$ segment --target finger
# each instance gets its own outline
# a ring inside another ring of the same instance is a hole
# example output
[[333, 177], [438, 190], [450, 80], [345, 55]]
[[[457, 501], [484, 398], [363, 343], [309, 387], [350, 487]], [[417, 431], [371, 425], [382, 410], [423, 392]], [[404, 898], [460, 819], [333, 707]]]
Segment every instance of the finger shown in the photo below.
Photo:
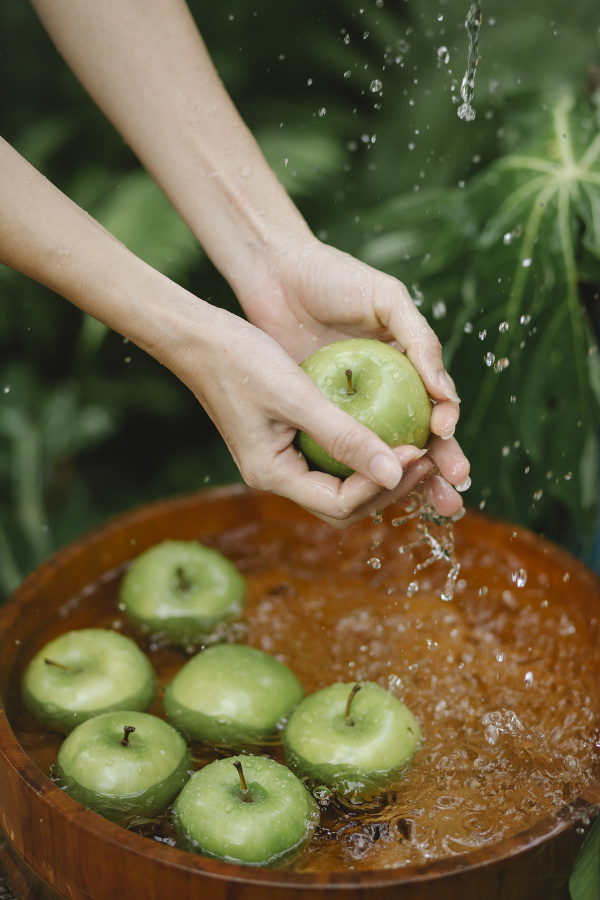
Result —
[[440, 342], [424, 316], [417, 309], [405, 285], [395, 279], [390, 279], [394, 287], [379, 301], [378, 315], [383, 324], [387, 325], [418, 371], [430, 396], [439, 401], [460, 402], [454, 383], [446, 371], [442, 359], [442, 350]]
[[295, 408], [293, 418], [294, 424], [309, 435], [328, 453], [336, 460], [378, 485], [390, 490], [398, 485], [404, 473], [401, 461], [391, 448], [376, 434], [351, 416], [323, 397], [306, 375], [308, 384], [301, 409]]
[[446, 440], [453, 436], [459, 418], [460, 410], [458, 404], [448, 401], [435, 403], [432, 409], [430, 427], [432, 432]]
[[366, 502], [348, 512], [340, 516], [335, 509], [319, 510], [305, 506], [306, 509], [318, 518], [339, 529], [345, 529], [363, 519], [381, 512], [403, 499], [408, 494], [419, 484], [431, 476], [434, 471], [433, 462], [425, 456], [412, 465], [408, 467], [399, 485], [393, 491], [383, 491], [378, 493]]
[[429, 440], [428, 451], [431, 458], [445, 481], [464, 490], [468, 487], [467, 481], [469, 477], [470, 465], [468, 460], [463, 453], [456, 439], [452, 437], [446, 440], [435, 436]]
[[447, 517], [452, 517], [459, 513], [463, 506], [463, 501], [461, 496], [441, 475], [435, 475], [428, 479], [424, 486], [423, 491], [427, 499], [440, 515]]

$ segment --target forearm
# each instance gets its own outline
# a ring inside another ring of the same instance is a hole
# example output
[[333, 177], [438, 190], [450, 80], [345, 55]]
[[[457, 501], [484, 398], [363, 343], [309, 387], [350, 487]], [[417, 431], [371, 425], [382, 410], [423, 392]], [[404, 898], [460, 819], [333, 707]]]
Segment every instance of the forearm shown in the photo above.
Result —
[[237, 112], [215, 70], [184, 0], [103, 0], [99, 4], [67, 0], [31, 0], [65, 60], [160, 185], [227, 280], [236, 290], [262, 266], [268, 266], [280, 247], [310, 239], [308, 228], [265, 160], [255, 140]]
[[162, 361], [169, 355], [169, 345], [177, 340], [191, 310], [203, 315], [207, 327], [218, 311], [189, 294], [136, 257], [86, 213], [64, 195], [20, 156], [9, 144], [0, 139], [0, 262], [47, 286], [126, 337]]

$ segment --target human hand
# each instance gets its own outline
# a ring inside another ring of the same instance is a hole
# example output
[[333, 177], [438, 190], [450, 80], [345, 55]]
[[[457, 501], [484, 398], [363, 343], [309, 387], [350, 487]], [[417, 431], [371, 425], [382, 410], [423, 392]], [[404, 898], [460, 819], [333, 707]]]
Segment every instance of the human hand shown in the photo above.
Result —
[[452, 381], [444, 369], [440, 343], [425, 319], [417, 309], [403, 284], [344, 253], [321, 243], [312, 237], [291, 244], [277, 254], [276, 263], [259, 270], [255, 282], [236, 286], [240, 300], [250, 320], [273, 337], [298, 363], [323, 345], [352, 337], [376, 338], [394, 345], [405, 351], [417, 369], [434, 403], [431, 421], [432, 437], [429, 442], [430, 475], [424, 490], [432, 504], [442, 515], [453, 515], [462, 507], [462, 500], [451, 485], [463, 486], [468, 480], [469, 464], [453, 436], [459, 413], [459, 401]]
[[[211, 311], [211, 322], [206, 326], [204, 305], [190, 305], [185, 332], [155, 353], [194, 393], [217, 425], [247, 485], [286, 496], [326, 521], [343, 528], [368, 515], [382, 510], [405, 495], [418, 483], [428, 478], [427, 488], [440, 514], [453, 515], [461, 506], [460, 496], [443, 481], [433, 493], [435, 465], [448, 472], [454, 440], [435, 439], [427, 458], [415, 447], [388, 448], [375, 434], [324, 398], [308, 377], [275, 340], [243, 320], [217, 308]], [[312, 433], [328, 451], [357, 471], [345, 480], [310, 469], [293, 444], [297, 428]]]

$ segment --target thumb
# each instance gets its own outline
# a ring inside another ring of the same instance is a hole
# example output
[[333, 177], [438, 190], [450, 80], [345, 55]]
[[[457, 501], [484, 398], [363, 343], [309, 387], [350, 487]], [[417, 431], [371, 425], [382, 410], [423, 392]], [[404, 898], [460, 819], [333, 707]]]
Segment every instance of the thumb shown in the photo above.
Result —
[[420, 457], [424, 451], [412, 447], [399, 457], [378, 435], [321, 395], [318, 390], [306, 405], [298, 427], [307, 434], [324, 450], [331, 455], [334, 459], [386, 489], [391, 490], [397, 486], [403, 475], [403, 464], [407, 465]]

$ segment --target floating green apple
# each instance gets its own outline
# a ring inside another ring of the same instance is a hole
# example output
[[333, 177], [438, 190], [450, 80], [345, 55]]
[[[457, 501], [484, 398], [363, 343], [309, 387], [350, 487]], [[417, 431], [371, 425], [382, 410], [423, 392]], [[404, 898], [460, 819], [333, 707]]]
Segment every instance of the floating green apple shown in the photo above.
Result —
[[411, 712], [401, 701], [375, 683], [367, 682], [360, 685], [337, 683], [304, 698], [292, 714], [283, 732], [283, 741], [287, 763], [301, 776], [332, 787], [342, 793], [372, 794], [390, 784], [412, 757], [421, 739], [421, 732], [418, 724]]
[[142, 633], [155, 637], [162, 637], [173, 643], [187, 645], [196, 645], [209, 642], [221, 636], [219, 630], [240, 614], [245, 601], [246, 587], [245, 579], [233, 564], [222, 554], [195, 541], [166, 541], [145, 551], [133, 563], [123, 578], [118, 606]]
[[120, 711], [103, 714], [85, 722], [74, 730], [61, 745], [53, 775], [60, 786], [77, 801], [113, 821], [121, 823], [135, 816], [152, 817], [165, 810], [187, 781], [191, 768], [191, 757], [185, 740], [174, 728], [156, 716], [134, 711]]
[[257, 649], [237, 644], [219, 644], [203, 650], [185, 664], [166, 688], [164, 698], [164, 706], [168, 721], [190, 738], [230, 747], [240, 747], [270, 739], [304, 695], [303, 687], [290, 669], [274, 657]]
[[179, 795], [174, 805], [174, 821], [181, 843], [189, 850], [229, 862], [265, 866], [277, 866], [290, 862], [309, 842], [319, 821], [318, 807], [302, 782], [286, 767], [266, 757], [242, 756], [215, 761], [195, 773]]
[[121, 709], [144, 710], [151, 704], [156, 692], [156, 678], [151, 663], [134, 641], [118, 632], [103, 629], [91, 628], [71, 631], [62, 635], [45, 645], [30, 662], [23, 677], [22, 692], [25, 704], [32, 715], [52, 728], [68, 733], [82, 722], [104, 712]]
[[[391, 447], [410, 445], [423, 448], [430, 434], [431, 401], [418, 373], [406, 355], [388, 344], [368, 339], [352, 339], [336, 342], [323, 347], [301, 363], [301, 368], [313, 381], [324, 396], [377, 434]], [[345, 479], [353, 470], [336, 460], [305, 432], [298, 432], [294, 443], [313, 467]]]

